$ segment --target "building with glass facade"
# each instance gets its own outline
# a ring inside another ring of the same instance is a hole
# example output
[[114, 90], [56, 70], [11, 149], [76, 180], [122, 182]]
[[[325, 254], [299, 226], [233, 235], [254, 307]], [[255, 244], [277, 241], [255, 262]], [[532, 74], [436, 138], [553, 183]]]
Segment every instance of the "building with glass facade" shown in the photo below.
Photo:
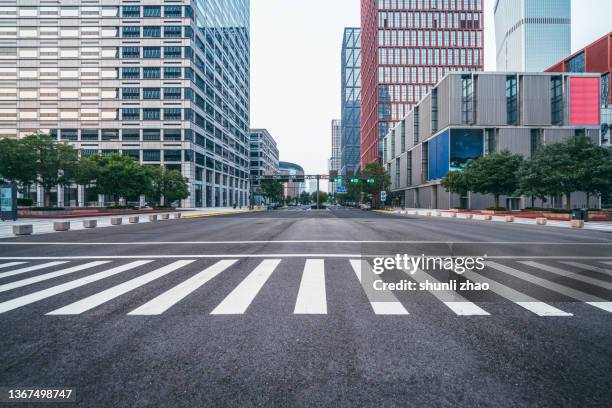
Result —
[[[48, 133], [59, 141], [72, 144], [85, 156], [97, 153], [119, 152], [143, 163], [179, 170], [189, 181], [191, 196], [181, 203], [184, 207], [216, 207], [248, 204], [249, 194], [249, 45], [249, 0], [146, 1], [142, 3], [124, 0], [34, 2], [27, 0], [0, 3], [0, 137], [21, 137], [34, 133]], [[62, 206], [104, 202], [104, 197], [92, 197], [82, 185], [56, 189], [57, 203]]]
[[[331, 156], [328, 163], [328, 169], [331, 174], [332, 171], [339, 173], [341, 169], [341, 121], [337, 119], [333, 119], [331, 125]], [[328, 184], [328, 192], [335, 195], [336, 189], [336, 183], [330, 181]]]
[[474, 71], [483, 69], [483, 0], [361, 0], [362, 97], [361, 101], [361, 167], [370, 162], [380, 160], [382, 156], [382, 146], [379, 142], [396, 122], [406, 115], [415, 104], [449, 71]]
[[[305, 181], [290, 181], [284, 184], [284, 193], [285, 197], [289, 199], [299, 197], [301, 193], [305, 191]], [[286, 176], [304, 176], [304, 171], [302, 167], [294, 163], [281, 161], [279, 163], [279, 174]]]
[[[451, 171], [461, 171], [470, 160], [489, 154], [506, 150], [530, 158], [542, 145], [560, 142], [575, 136], [587, 136], [596, 144], [600, 139], [600, 121], [599, 96], [600, 78], [598, 74], [540, 73], [517, 73], [482, 72], [478, 73], [451, 73], [433, 88], [386, 136], [383, 143], [384, 162], [391, 180], [392, 197], [396, 205], [409, 207], [446, 209], [459, 207], [477, 209], [484, 209], [493, 206], [493, 196], [470, 193], [463, 197], [446, 191], [439, 183]], [[533, 206], [542, 207], [564, 207], [563, 197], [551, 197], [546, 203], [526, 197], [502, 197], [501, 205], [512, 210]], [[572, 205], [580, 209], [586, 205], [586, 195], [581, 193], [572, 194]]]
[[266, 129], [251, 129], [250, 134], [250, 171], [252, 196], [255, 205], [261, 205], [265, 200], [261, 194], [259, 177], [266, 175], [279, 175], [279, 152], [276, 141]]
[[497, 52], [496, 58], [498, 71], [509, 71], [540, 72], [570, 54], [571, 46], [571, 0], [495, 0], [494, 12]]
[[360, 152], [360, 121], [361, 99], [361, 41], [360, 28], [345, 28], [343, 37], [341, 58], [341, 154], [340, 175], [346, 176], [351, 174], [355, 174], [359, 168]]

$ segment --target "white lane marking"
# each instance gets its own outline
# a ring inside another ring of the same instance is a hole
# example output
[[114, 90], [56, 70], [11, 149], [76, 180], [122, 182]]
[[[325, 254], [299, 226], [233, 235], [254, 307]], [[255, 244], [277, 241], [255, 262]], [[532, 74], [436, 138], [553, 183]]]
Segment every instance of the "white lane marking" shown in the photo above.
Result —
[[[469, 316], [474, 315], [481, 315], [483, 316], [490, 314], [474, 303], [469, 301], [455, 291], [446, 290], [442, 291], [430, 291], [430, 293], [452, 310], [457, 315]], [[419, 269], [417, 269], [414, 274], [406, 272], [407, 275], [419, 283], [423, 283], [427, 281], [434, 283], [441, 283], [429, 274]]]
[[307, 259], [304, 268], [295, 307], [294, 314], [327, 314], [327, 305], [325, 279], [324, 264], [324, 259]]
[[[0, 260], [68, 260], [131, 259], [143, 258], [154, 259], [182, 259], [235, 258], [337, 258], [365, 258], [388, 257], [388, 254], [334, 253], [321, 253], [317, 254], [311, 253], [262, 253], [260, 254], [186, 254], [164, 255], [132, 255], [110, 256], [101, 255], [95, 256], [73, 256], [39, 257], [0, 257]], [[604, 256], [518, 256], [514, 255], [508, 256], [493, 256], [487, 255], [487, 259], [511, 260], [524, 259], [576, 260], [590, 260], [603, 261], [608, 259], [612, 260], [612, 256], [608, 257]], [[406, 254], [410, 256], [420, 257], [423, 254]], [[468, 255], [454, 256], [457, 257], [464, 257]]]
[[7, 268], [9, 267], [21, 265], [27, 263], [25, 262], [10, 262], [8, 263], [0, 264], [0, 269]]
[[0, 314], [38, 301], [88, 284], [117, 274], [129, 270], [133, 269], [152, 262], [149, 260], [142, 260], [140, 261], [136, 261], [114, 268], [72, 281], [56, 286], [16, 298], [0, 303]]
[[36, 276], [18, 281], [13, 282], [2, 285], [0, 285], [0, 292], [2, 292], [40, 282], [58, 277], [77, 272], [94, 267], [105, 264], [110, 263], [110, 261], [95, 261], [69, 268], [41, 275]]
[[539, 316], [547, 317], [558, 316], [573, 316], [573, 314], [565, 312], [548, 304], [515, 290], [498, 282], [483, 276], [473, 271], [466, 271], [462, 275], [473, 282], [485, 283], [489, 283], [489, 290], [504, 298], [505, 298], [530, 311]]
[[612, 313], [612, 302], [569, 287], [558, 284], [518, 270], [510, 267], [493, 262], [487, 262], [487, 265], [492, 268], [518, 278], [532, 283], [563, 295], [586, 303], [595, 307]]
[[213, 315], [224, 315], [243, 314], [247, 309], [268, 279], [281, 261], [280, 259], [266, 259], [259, 264], [211, 313]]
[[361, 244], [465, 244], [490, 245], [551, 245], [568, 246], [583, 245], [612, 246], [612, 242], [607, 241], [597, 242], [534, 242], [512, 241], [414, 241], [392, 240], [253, 240], [251, 241], [148, 241], [126, 242], [18, 242], [4, 242], [0, 241], [0, 246], [5, 245], [25, 246], [32, 245], [48, 245], [71, 246], [77, 245], [82, 246], [147, 245], [220, 245], [247, 244], [292, 244], [309, 243], [318, 244], [322, 243]]
[[409, 313], [402, 304], [398, 301], [393, 292], [388, 290], [376, 291], [373, 286], [374, 282], [381, 279], [372, 271], [371, 265], [367, 261], [358, 259], [351, 259], [350, 263], [368, 299], [375, 314], [388, 315], [408, 315]]
[[598, 267], [596, 266], [586, 264], [577, 262], [565, 261], [566, 262], [562, 262], [562, 263], [582, 269], [596, 272], [610, 276], [612, 276], [612, 270]]
[[67, 261], [53, 261], [55, 262], [50, 262], [31, 266], [11, 271], [0, 273], [0, 278], [8, 277], [30, 272], [42, 269], [60, 265], [67, 263]]
[[604, 281], [594, 278], [576, 273], [552, 266], [536, 262], [530, 261], [521, 261], [520, 263], [539, 269], [561, 276], [569, 278], [603, 288], [610, 290], [612, 290], [612, 283]]
[[179, 269], [195, 261], [183, 260], [174, 262], [170, 264], [118, 285], [58, 309], [51, 311], [46, 315], [75, 315], [83, 313], [113, 299], [138, 288], [139, 287]]
[[134, 310], [128, 313], [128, 315], [160, 315], [193, 292], [228, 268], [236, 262], [236, 260], [222, 260], [195, 275], [169, 290], [161, 294], [155, 298]]

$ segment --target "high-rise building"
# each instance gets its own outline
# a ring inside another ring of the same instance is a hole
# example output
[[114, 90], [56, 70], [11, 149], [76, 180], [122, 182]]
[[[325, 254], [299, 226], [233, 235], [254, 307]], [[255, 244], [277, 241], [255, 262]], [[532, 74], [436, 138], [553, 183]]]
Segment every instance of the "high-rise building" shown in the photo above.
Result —
[[[47, 133], [59, 141], [72, 144], [85, 156], [97, 153], [118, 152], [132, 157], [139, 162], [179, 170], [189, 180], [191, 196], [181, 203], [186, 207], [247, 205], [249, 193], [249, 161], [248, 154], [250, 65], [249, 44], [249, 0], [148, 1], [144, 2], [109, 0], [82, 2], [63, 0], [48, 2], [19, 0], [0, 4], [1, 45], [0, 58], [0, 137], [21, 137], [33, 133]], [[100, 200], [82, 186], [72, 186], [55, 190], [58, 204], [95, 202]]]
[[571, 0], [495, 0], [494, 13], [497, 50], [497, 71], [505, 71], [540, 72], [570, 54], [571, 46]]
[[[329, 160], [328, 167], [329, 172], [335, 172], [339, 173], [341, 168], [341, 120], [333, 119], [331, 125], [331, 156]], [[335, 195], [336, 189], [336, 183], [330, 181], [328, 184], [328, 192]]]
[[291, 180], [284, 185], [284, 194], [287, 199], [290, 199], [298, 197], [305, 191], [305, 183], [304, 178], [298, 176], [304, 176], [304, 171], [302, 167], [294, 163], [281, 161], [280, 160], [279, 165], [280, 174], [295, 179]]
[[361, 0], [362, 97], [361, 106], [361, 167], [370, 162], [381, 160], [383, 146], [379, 143], [393, 124], [406, 115], [415, 104], [449, 71], [468, 71], [483, 70], [483, 0]]
[[261, 205], [265, 200], [261, 194], [259, 177], [267, 175], [279, 175], [279, 151], [276, 142], [267, 129], [251, 129], [250, 134], [250, 164], [251, 188], [255, 205]]
[[341, 152], [341, 156], [340, 175], [346, 176], [351, 174], [355, 174], [359, 168], [360, 152], [360, 133], [361, 87], [361, 39], [360, 28], [345, 28], [343, 37], [341, 59]]

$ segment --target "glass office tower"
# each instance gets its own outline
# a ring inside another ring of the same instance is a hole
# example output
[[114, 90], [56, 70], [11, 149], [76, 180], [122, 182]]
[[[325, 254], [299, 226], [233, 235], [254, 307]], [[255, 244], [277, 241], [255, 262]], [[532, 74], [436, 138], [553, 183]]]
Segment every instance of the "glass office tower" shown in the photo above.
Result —
[[496, 0], [494, 11], [497, 48], [497, 71], [507, 71], [540, 72], [569, 55], [571, 50], [571, 0]]
[[[11, 5], [4, 2], [0, 6], [0, 137], [21, 137], [34, 133], [49, 133], [59, 141], [74, 144], [84, 155], [117, 152], [128, 155], [142, 163], [180, 170], [189, 180], [191, 196], [180, 204], [185, 207], [246, 205], [248, 201], [249, 61], [249, 0], [197, 0], [179, 2], [157, 1], [142, 2], [107, 0], [86, 3], [67, 0], [40, 2], [18, 0]], [[104, 197], [91, 197], [83, 186], [57, 189], [57, 203], [62, 206], [104, 202]]]
[[361, 167], [368, 163], [382, 159], [382, 144], [379, 143], [393, 125], [408, 113], [413, 106], [449, 71], [468, 71], [483, 70], [483, 0], [361, 0], [362, 93], [361, 118]]
[[359, 28], [345, 28], [343, 37], [341, 61], [341, 94], [342, 98], [341, 103], [341, 156], [340, 175], [345, 176], [351, 174], [355, 174], [359, 168], [360, 150], [360, 121], [361, 99], [361, 37]]

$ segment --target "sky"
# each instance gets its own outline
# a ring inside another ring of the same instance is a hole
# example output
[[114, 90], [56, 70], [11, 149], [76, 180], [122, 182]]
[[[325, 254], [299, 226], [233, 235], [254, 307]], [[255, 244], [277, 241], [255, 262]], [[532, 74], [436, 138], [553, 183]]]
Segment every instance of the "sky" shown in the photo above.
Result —
[[[302, 166], [307, 174], [327, 173], [328, 160], [331, 154], [331, 120], [340, 117], [340, 58], [343, 27], [360, 26], [360, 0], [251, 0], [251, 128], [267, 128], [278, 143], [281, 160], [293, 162]], [[572, 53], [612, 30], [612, 0], [572, 0]], [[495, 37], [493, 19], [494, 0], [484, 0], [485, 12], [485, 70], [495, 70]]]

